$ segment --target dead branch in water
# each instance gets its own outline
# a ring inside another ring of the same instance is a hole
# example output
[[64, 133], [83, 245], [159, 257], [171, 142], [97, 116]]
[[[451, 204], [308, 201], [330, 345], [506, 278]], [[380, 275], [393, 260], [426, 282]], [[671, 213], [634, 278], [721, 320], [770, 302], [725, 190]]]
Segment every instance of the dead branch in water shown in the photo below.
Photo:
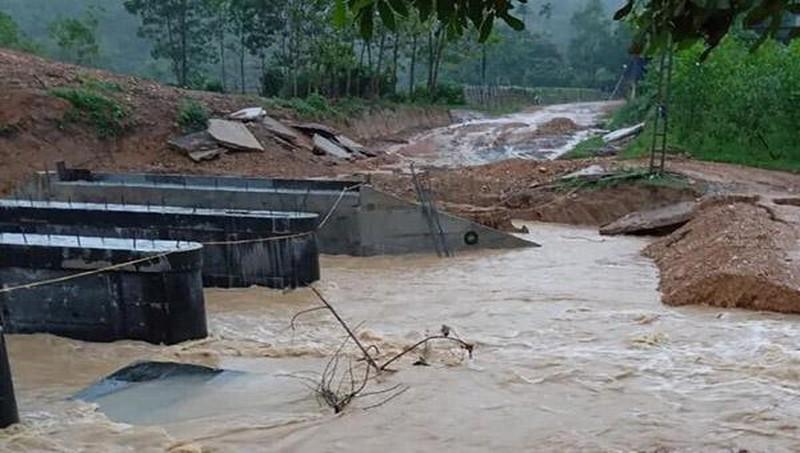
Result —
[[[451, 334], [451, 329], [444, 324], [441, 329], [441, 334], [429, 336], [406, 348], [380, 365], [370, 351], [374, 351], [377, 356], [381, 352], [376, 345], [365, 346], [357, 336], [356, 329], [352, 329], [331, 304], [315, 287], [310, 288], [324, 306], [316, 307], [298, 312], [291, 318], [291, 326], [294, 331], [296, 319], [305, 314], [325, 309], [331, 313], [346, 332], [347, 336], [326, 365], [315, 390], [318, 400], [333, 409], [335, 413], [340, 413], [356, 399], [391, 393], [387, 398], [380, 402], [367, 407], [367, 409], [380, 406], [392, 400], [410, 388], [399, 385], [383, 390], [364, 393], [371, 378], [370, 370], [374, 368], [376, 376], [388, 370], [389, 365], [393, 364], [403, 357], [422, 347], [428, 347], [429, 343], [436, 341], [442, 341], [454, 343], [467, 352], [471, 359], [475, 346]], [[348, 340], [352, 340], [361, 352], [361, 357], [357, 360], [366, 362], [363, 378], [357, 378], [353, 368], [353, 361], [348, 359], [346, 371], [340, 371], [339, 366], [343, 356], [343, 349]]]

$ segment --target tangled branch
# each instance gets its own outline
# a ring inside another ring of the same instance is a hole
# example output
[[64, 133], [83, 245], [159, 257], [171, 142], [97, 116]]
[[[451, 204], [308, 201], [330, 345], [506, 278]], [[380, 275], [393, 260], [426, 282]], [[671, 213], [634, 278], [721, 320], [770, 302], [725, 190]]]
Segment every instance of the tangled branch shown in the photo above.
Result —
[[[367, 407], [369, 409], [383, 405], [407, 391], [408, 387], [398, 385], [384, 390], [365, 392], [371, 378], [389, 370], [389, 366], [405, 356], [436, 341], [451, 342], [467, 352], [471, 359], [474, 349], [474, 345], [463, 340], [452, 334], [451, 329], [443, 324], [440, 334], [426, 337], [379, 364], [376, 358], [381, 352], [376, 345], [364, 345], [356, 334], [357, 329], [352, 329], [317, 288], [311, 287], [312, 291], [323, 305], [298, 312], [291, 318], [291, 328], [295, 329], [295, 323], [299, 317], [305, 314], [322, 310], [329, 311], [345, 331], [347, 336], [326, 365], [314, 390], [320, 403], [331, 407], [335, 413], [340, 413], [356, 399], [380, 395], [390, 395], [382, 401]], [[359, 348], [361, 355], [358, 361], [365, 363], [363, 373], [354, 371], [353, 359], [347, 359], [347, 365], [343, 370], [339, 367], [344, 357], [343, 349], [350, 340]]]

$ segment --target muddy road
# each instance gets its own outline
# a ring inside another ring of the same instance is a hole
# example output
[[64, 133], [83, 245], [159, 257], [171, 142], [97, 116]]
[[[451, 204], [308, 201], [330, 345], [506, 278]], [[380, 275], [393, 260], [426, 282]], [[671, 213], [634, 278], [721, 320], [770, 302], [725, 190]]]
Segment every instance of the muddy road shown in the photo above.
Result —
[[494, 118], [476, 119], [457, 123], [447, 127], [435, 129], [416, 136], [407, 144], [392, 147], [389, 152], [398, 156], [406, 167], [410, 161], [424, 165], [442, 167], [458, 167], [479, 165], [517, 158], [542, 160], [557, 158], [591, 135], [608, 111], [618, 106], [619, 102], [596, 102], [546, 106], [519, 113]]
[[[73, 451], [198, 451], [203, 448], [219, 451], [432, 451], [452, 448], [459, 451], [582, 450], [598, 451], [711, 450], [791, 451], [800, 448], [797, 396], [800, 328], [779, 315], [692, 308], [673, 309], [659, 304], [656, 268], [638, 253], [647, 241], [639, 238], [600, 238], [593, 230], [532, 224], [530, 238], [546, 245], [541, 249], [461, 255], [446, 263], [431, 257], [374, 258], [370, 259], [325, 258], [322, 290], [354, 324], [361, 324], [360, 338], [385, 350], [397, 350], [444, 323], [477, 346], [473, 360], [441, 344], [430, 351], [430, 367], [413, 367], [413, 356], [397, 365], [400, 371], [382, 378], [376, 389], [400, 384], [410, 389], [385, 405], [369, 409], [376, 399], [359, 400], [340, 416], [320, 407], [300, 376], [313, 376], [341, 341], [342, 333], [333, 319], [321, 313], [306, 315], [293, 331], [288, 324], [294, 312], [314, 306], [314, 297], [307, 289], [287, 294], [259, 289], [208, 292], [212, 339], [173, 347], [156, 347], [136, 343], [92, 344], [41, 336], [10, 336], [8, 340], [24, 423], [0, 436], [2, 450]], [[173, 360], [218, 366], [246, 372], [240, 379], [209, 383], [190, 390], [154, 386], [128, 395], [122, 407], [131, 424], [116, 423], [90, 405], [64, 399], [101, 376], [137, 359]]]

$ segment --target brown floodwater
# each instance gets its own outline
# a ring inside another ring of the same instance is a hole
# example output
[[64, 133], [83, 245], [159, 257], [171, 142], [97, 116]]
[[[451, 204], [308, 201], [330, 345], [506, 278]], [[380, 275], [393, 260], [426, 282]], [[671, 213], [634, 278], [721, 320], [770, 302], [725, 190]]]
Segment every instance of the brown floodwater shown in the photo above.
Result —
[[[800, 447], [800, 362], [798, 317], [705, 308], [673, 308], [660, 305], [655, 265], [638, 254], [647, 241], [640, 238], [600, 238], [592, 229], [532, 224], [530, 238], [544, 244], [544, 248], [464, 254], [445, 260], [424, 256], [367, 258], [325, 257], [320, 289], [359, 332], [365, 343], [377, 345], [385, 357], [446, 324], [477, 348], [471, 359], [449, 344], [438, 344], [425, 351], [429, 367], [413, 366], [420, 354], [412, 354], [395, 365], [395, 371], [369, 383], [370, 392], [399, 388], [408, 390], [385, 402], [387, 392], [358, 399], [340, 415], [319, 404], [309, 385], [345, 337], [335, 321], [323, 311], [306, 314], [291, 328], [292, 314], [317, 304], [310, 290], [285, 293], [258, 288], [207, 291], [211, 339], [164, 348], [135, 342], [93, 344], [40, 335], [7, 337], [23, 424], [0, 433], [0, 449], [14, 451], [346, 451], [652, 451], [656, 450], [727, 451], [740, 448], [755, 451], [797, 451]], [[122, 401], [134, 423], [118, 423], [93, 405], [66, 398], [107, 374], [138, 360], [170, 360], [215, 366], [246, 372], [235, 379], [208, 382], [194, 390], [144, 385]]]

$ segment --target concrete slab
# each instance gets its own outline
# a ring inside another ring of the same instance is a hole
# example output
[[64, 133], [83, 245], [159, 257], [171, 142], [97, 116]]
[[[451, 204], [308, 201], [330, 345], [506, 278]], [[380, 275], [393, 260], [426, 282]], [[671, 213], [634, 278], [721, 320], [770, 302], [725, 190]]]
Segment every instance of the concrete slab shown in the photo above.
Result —
[[268, 131], [284, 139], [294, 143], [299, 142], [301, 139], [300, 135], [294, 130], [270, 116], [266, 116], [262, 118], [261, 122]]
[[322, 155], [328, 155], [342, 159], [351, 159], [353, 156], [343, 148], [331, 141], [318, 134], [313, 137], [315, 152]]
[[229, 149], [245, 151], [264, 151], [263, 147], [260, 143], [244, 124], [238, 122], [216, 119], [211, 119], [209, 122], [208, 133], [221, 145]]
[[319, 253], [314, 232], [320, 217], [312, 213], [222, 209], [210, 209], [173, 206], [17, 200], [0, 200], [0, 231], [57, 235], [75, 235], [198, 242], [204, 244], [202, 278], [206, 287], [248, 287], [254, 285], [283, 289], [307, 285], [319, 279]]
[[259, 120], [261, 118], [267, 115], [266, 111], [260, 107], [253, 107], [240, 110], [229, 115], [229, 118], [233, 120], [242, 121], [246, 122]]
[[600, 179], [604, 177], [613, 175], [615, 173], [600, 165], [592, 165], [572, 173], [566, 175], [561, 178], [563, 180], [577, 179], [590, 180], [595, 180]]
[[[371, 256], [385, 254], [434, 253], [433, 240], [422, 207], [382, 192], [358, 180], [276, 179], [158, 174], [115, 174], [91, 173], [72, 180], [61, 180], [54, 174], [49, 178], [43, 173], [20, 191], [23, 198], [83, 201], [118, 200], [124, 198], [127, 202], [143, 204], [165, 204], [175, 206], [202, 206], [210, 208], [261, 209], [291, 209], [317, 213], [321, 218], [333, 212], [324, 227], [317, 232], [321, 253], [337, 255]], [[466, 219], [441, 213], [448, 248], [455, 252], [483, 249], [510, 249], [536, 246], [536, 244], [510, 234], [492, 229]], [[477, 233], [478, 242], [473, 241]]]
[[698, 203], [694, 202], [683, 202], [656, 209], [636, 212], [627, 215], [618, 220], [600, 228], [600, 233], [604, 235], [668, 235], [687, 223], [692, 219]]
[[643, 131], [645, 127], [645, 123], [641, 123], [631, 127], [625, 128], [610, 132], [602, 137], [604, 142], [607, 144], [619, 141], [624, 139], [638, 134]]
[[[92, 237], [1, 233], [0, 238], [0, 281], [5, 289], [37, 282], [52, 280], [51, 284], [0, 293], [0, 308], [4, 314], [4, 325], [7, 332], [24, 334], [47, 333], [87, 341], [108, 342], [122, 340], [139, 340], [159, 344], [174, 344], [184, 341], [203, 338], [207, 335], [205, 309], [201, 274], [204, 248], [197, 243], [170, 241], [135, 241], [131, 239], [111, 239]], [[70, 276], [92, 273], [73, 280]]]

